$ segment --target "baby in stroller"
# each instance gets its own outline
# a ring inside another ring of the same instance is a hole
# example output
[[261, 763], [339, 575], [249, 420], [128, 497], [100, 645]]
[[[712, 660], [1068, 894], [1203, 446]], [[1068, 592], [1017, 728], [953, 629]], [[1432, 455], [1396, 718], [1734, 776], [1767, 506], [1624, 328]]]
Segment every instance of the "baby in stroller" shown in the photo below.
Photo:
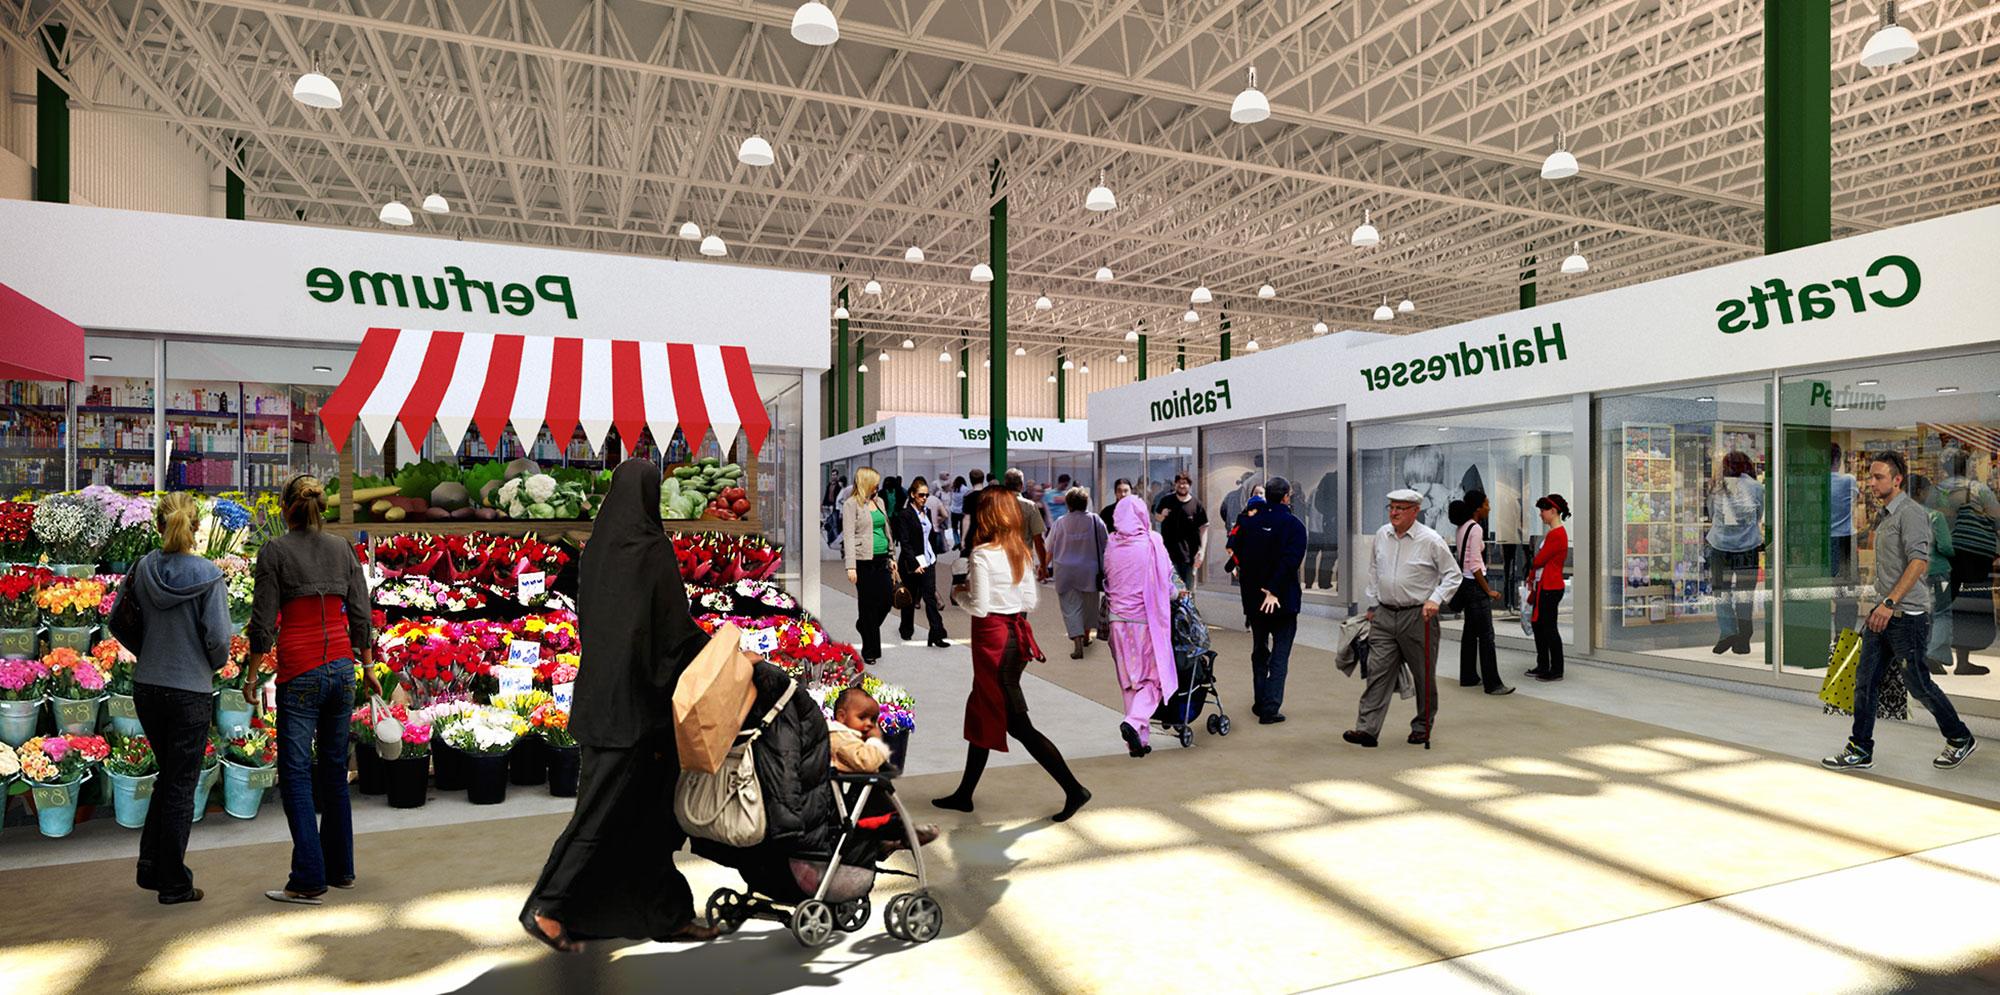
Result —
[[[916, 878], [916, 890], [895, 895], [884, 909], [884, 930], [897, 939], [924, 943], [942, 932], [942, 909], [929, 894], [920, 843], [893, 791], [885, 766], [887, 750], [866, 744], [873, 725], [860, 701], [849, 700], [846, 718], [860, 725], [827, 721], [817, 702], [795, 693], [757, 743], [754, 764], [770, 829], [761, 843], [740, 848], [697, 837], [691, 842], [695, 854], [737, 870], [745, 880], [746, 890], [717, 889], [707, 903], [708, 922], [728, 934], [752, 917], [786, 924], [800, 944], [811, 947], [829, 942], [836, 932], [857, 932], [871, 916], [869, 894], [880, 873]], [[758, 698], [751, 711], [754, 723], [794, 685], [781, 669], [759, 662], [753, 676]], [[832, 746], [836, 728], [865, 756], [880, 756], [874, 771], [848, 772], [836, 768]], [[915, 865], [914, 874], [880, 865], [890, 851], [882, 837], [894, 826]], [[869, 830], [864, 824], [871, 809], [889, 816]]]
[[[879, 703], [859, 687], [846, 687], [836, 696], [833, 717], [828, 723], [830, 751], [834, 770], [847, 774], [868, 774], [890, 769], [891, 750], [881, 737], [879, 722]], [[897, 817], [886, 786], [870, 799], [867, 806], [855, 819], [857, 827], [872, 833], [892, 852], [907, 845], [905, 832]], [[915, 826], [915, 837], [919, 845], [927, 845], [937, 838], [939, 830], [935, 823]]]

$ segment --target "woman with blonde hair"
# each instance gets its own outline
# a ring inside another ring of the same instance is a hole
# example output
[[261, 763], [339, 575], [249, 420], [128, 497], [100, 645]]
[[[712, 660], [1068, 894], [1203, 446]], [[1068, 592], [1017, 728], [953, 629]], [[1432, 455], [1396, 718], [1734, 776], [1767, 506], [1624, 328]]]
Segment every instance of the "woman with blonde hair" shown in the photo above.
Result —
[[264, 893], [274, 901], [318, 906], [329, 886], [347, 888], [354, 884], [353, 839], [347, 777], [348, 733], [354, 695], [354, 671], [358, 660], [370, 692], [381, 693], [372, 671], [372, 626], [368, 584], [358, 558], [347, 541], [321, 530], [326, 504], [322, 482], [309, 475], [298, 475], [286, 484], [281, 501], [287, 532], [264, 543], [257, 555], [252, 616], [247, 632], [250, 654], [244, 673], [244, 696], [254, 702], [259, 676], [275, 650], [277, 690], [278, 784], [294, 844], [289, 880], [284, 888]]
[[142, 556], [122, 583], [110, 623], [114, 638], [135, 657], [133, 698], [140, 722], [157, 758], [159, 774], [140, 840], [137, 883], [167, 905], [198, 901], [203, 897], [185, 863], [196, 788], [200, 777], [211, 718], [214, 674], [225, 665], [233, 632], [222, 573], [212, 562], [192, 552], [201, 508], [188, 492], [170, 492], [155, 505], [155, 523], [161, 537], [162, 549]]
[[845, 565], [848, 579], [855, 588], [859, 612], [857, 628], [862, 641], [862, 654], [865, 664], [873, 665], [881, 657], [880, 626], [891, 610], [894, 567], [891, 555], [889, 512], [878, 492], [883, 478], [871, 466], [856, 470], [853, 491], [842, 507]]
[[1065, 802], [1053, 821], [1066, 821], [1092, 797], [1075, 777], [1054, 744], [1031, 723], [1020, 680], [1029, 659], [1043, 660], [1027, 618], [1038, 602], [1037, 580], [1031, 567], [1033, 555], [1023, 534], [1023, 503], [1004, 490], [980, 492], [971, 513], [968, 614], [972, 615], [973, 689], [967, 700], [964, 733], [969, 745], [966, 765], [960, 785], [952, 794], [932, 801], [936, 807], [968, 812], [973, 810], [973, 795], [992, 750], [1007, 750], [1006, 738], [1014, 737], [1064, 790]]

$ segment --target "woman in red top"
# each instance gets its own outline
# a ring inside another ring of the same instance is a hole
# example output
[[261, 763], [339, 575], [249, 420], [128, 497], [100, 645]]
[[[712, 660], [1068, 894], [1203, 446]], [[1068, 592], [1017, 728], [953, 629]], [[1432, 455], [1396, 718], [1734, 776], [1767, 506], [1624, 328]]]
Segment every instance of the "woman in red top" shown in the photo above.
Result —
[[1570, 544], [1562, 522], [1570, 517], [1570, 509], [1565, 499], [1559, 494], [1549, 494], [1537, 500], [1535, 505], [1548, 531], [1533, 560], [1530, 575], [1534, 582], [1531, 593], [1532, 628], [1537, 655], [1537, 666], [1526, 673], [1539, 681], [1549, 682], [1562, 680], [1564, 672], [1563, 646], [1557, 626], [1558, 608], [1566, 589], [1563, 569]]
[[247, 633], [251, 653], [244, 678], [245, 696], [254, 700], [259, 675], [275, 648], [277, 688], [278, 785], [294, 845], [290, 876], [284, 889], [265, 892], [274, 901], [318, 906], [328, 887], [351, 887], [354, 879], [353, 838], [347, 779], [348, 733], [355, 692], [355, 664], [359, 660], [368, 689], [380, 694], [372, 669], [372, 632], [369, 590], [359, 559], [348, 541], [321, 531], [325, 508], [323, 485], [313, 476], [299, 475], [286, 484], [281, 504], [288, 531], [262, 545], [257, 555], [252, 616]]

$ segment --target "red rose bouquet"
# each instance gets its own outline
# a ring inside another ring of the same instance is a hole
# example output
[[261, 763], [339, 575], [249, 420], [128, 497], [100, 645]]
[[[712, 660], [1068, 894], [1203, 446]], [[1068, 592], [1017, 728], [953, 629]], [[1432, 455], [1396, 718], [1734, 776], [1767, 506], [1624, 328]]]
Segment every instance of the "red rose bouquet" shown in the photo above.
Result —
[[39, 609], [36, 596], [38, 589], [53, 579], [53, 573], [45, 568], [35, 567], [15, 567], [0, 575], [0, 626], [11, 628], [28, 628], [37, 625]]
[[105, 761], [105, 768], [112, 773], [134, 777], [155, 773], [158, 769], [156, 757], [147, 737], [141, 735], [125, 737], [112, 747]]
[[40, 552], [32, 527], [36, 507], [32, 502], [0, 502], [0, 559], [9, 562], [30, 562], [39, 558]]

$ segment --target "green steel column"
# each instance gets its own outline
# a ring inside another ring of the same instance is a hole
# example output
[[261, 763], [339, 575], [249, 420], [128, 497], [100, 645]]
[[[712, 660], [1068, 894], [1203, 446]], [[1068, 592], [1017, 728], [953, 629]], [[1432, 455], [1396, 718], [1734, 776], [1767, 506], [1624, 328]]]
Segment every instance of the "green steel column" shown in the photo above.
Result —
[[[990, 474], [1004, 474], [1008, 461], [1007, 372], [1008, 351], [1006, 301], [1007, 267], [1007, 197], [1001, 196], [994, 200], [989, 213], [989, 262], [994, 278], [989, 287], [989, 351], [991, 362], [989, 416]], [[1000, 176], [999, 162], [995, 161], [991, 171], [992, 191], [997, 195]]]
[[1829, 5], [1812, 0], [1771, 0], [1764, 4], [1764, 194], [1765, 252], [1772, 253], [1830, 240], [1831, 108], [1831, 33]]
[[1231, 358], [1231, 323], [1226, 311], [1221, 313], [1220, 328], [1220, 359], [1225, 361]]
[[[71, 134], [67, 92], [48, 74], [38, 74], [36, 96], [37, 161], [34, 200], [61, 203], [71, 202]], [[45, 50], [51, 65], [60, 66], [66, 39], [66, 27], [51, 24], [46, 29]]]
[[1185, 342], [1178, 344], [1176, 363], [1176, 369], [1184, 371], [1186, 368], [1186, 357]]
[[1533, 308], [1536, 304], [1536, 256], [1531, 254], [1524, 260], [1519, 287], [1519, 308], [1524, 310]]
[[246, 220], [246, 196], [244, 180], [236, 169], [228, 169], [225, 178], [225, 218], [233, 220]]
[[961, 418], [969, 419], [969, 396], [970, 392], [969, 361], [969, 347], [962, 346], [960, 358], [960, 388]]
[[[850, 361], [849, 338], [849, 319], [841, 318], [836, 321], [837, 339], [834, 369], [835, 416], [833, 421], [834, 435], [847, 431], [850, 410], [847, 375]], [[848, 288], [843, 285], [838, 294], [839, 304], [844, 308], [848, 302]]]
[[853, 415], [856, 428], [869, 422], [865, 397], [865, 382], [866, 348], [865, 333], [855, 336], [856, 360], [854, 375], [854, 404]]
[[1064, 354], [1060, 351], [1056, 354], [1055, 365], [1056, 388], [1055, 397], [1056, 415], [1059, 422], [1066, 421], [1066, 371], [1064, 367]]
[[1148, 336], [1142, 333], [1138, 339], [1137, 359], [1138, 365], [1137, 379], [1142, 381], [1148, 379]]

